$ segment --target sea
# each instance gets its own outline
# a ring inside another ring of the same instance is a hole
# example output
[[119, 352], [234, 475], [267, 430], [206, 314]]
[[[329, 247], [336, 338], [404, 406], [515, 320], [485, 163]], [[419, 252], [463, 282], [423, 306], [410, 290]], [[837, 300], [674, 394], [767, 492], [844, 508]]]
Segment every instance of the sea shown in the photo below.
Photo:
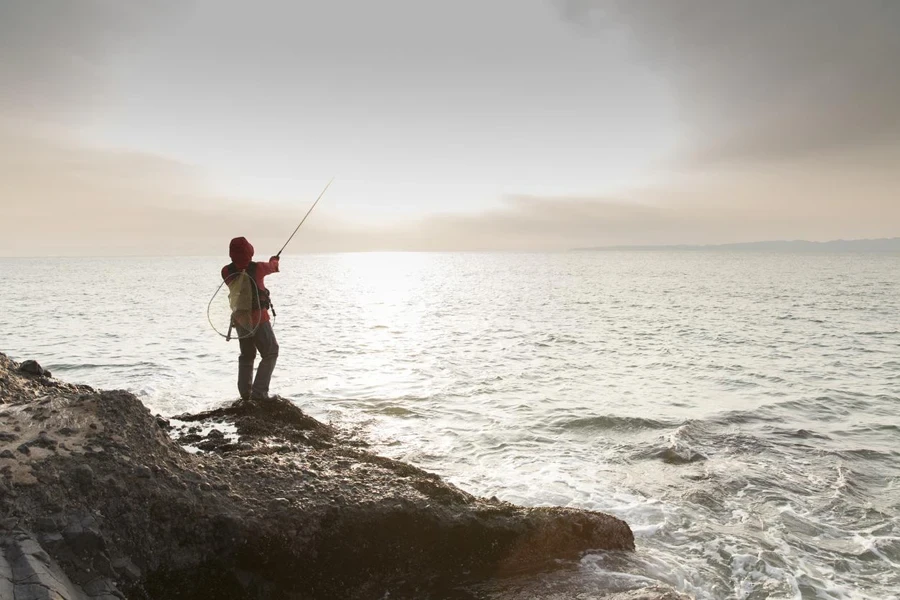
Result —
[[[284, 256], [280, 272], [266, 278], [275, 306], [274, 328], [281, 348], [271, 389], [316, 417], [359, 434], [376, 452], [418, 465], [472, 493], [529, 506], [563, 506], [607, 512], [627, 521], [636, 535], [637, 551], [630, 555], [590, 552], [552, 572], [483, 586], [484, 597], [544, 597], [596, 598], [607, 592], [665, 583], [696, 599], [897, 600], [900, 596], [900, 254], [698, 251], [607, 251], [544, 253], [370, 253]], [[238, 341], [224, 339], [227, 307], [219, 282], [225, 257], [1, 259], [0, 350], [16, 360], [36, 359], [61, 380], [133, 392], [155, 413], [168, 416], [211, 408], [236, 399]]]

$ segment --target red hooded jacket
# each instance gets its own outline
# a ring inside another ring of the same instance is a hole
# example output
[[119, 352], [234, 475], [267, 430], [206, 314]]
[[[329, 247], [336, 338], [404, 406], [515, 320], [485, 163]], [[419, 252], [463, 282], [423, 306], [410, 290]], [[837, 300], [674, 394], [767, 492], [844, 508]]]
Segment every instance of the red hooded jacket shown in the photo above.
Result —
[[[247, 269], [253, 258], [254, 248], [245, 237], [238, 237], [231, 240], [229, 248], [229, 255], [235, 267], [239, 269]], [[266, 290], [264, 279], [266, 275], [279, 271], [279, 258], [273, 255], [268, 262], [256, 262], [255, 282], [259, 290]], [[254, 323], [262, 323], [270, 321], [268, 310], [264, 309], [253, 310], [251, 317]], [[227, 264], [221, 271], [222, 280], [227, 280], [228, 274]]]

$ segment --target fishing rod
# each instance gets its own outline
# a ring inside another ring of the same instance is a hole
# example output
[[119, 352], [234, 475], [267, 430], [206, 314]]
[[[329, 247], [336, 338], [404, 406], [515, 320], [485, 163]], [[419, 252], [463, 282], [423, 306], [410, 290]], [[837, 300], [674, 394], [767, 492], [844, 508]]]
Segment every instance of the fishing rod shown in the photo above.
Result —
[[[228, 283], [228, 279], [224, 279], [220, 284], [210, 301], [207, 310], [207, 314], [210, 324], [216, 332], [223, 336], [228, 342], [232, 337], [232, 333], [236, 326], [234, 318], [234, 308], [232, 305], [232, 314], [230, 318], [227, 333], [220, 332], [213, 321], [211, 314], [214, 301], [221, 289]], [[324, 195], [326, 191], [333, 181], [335, 177], [332, 177], [291, 235], [276, 256], [279, 257], [284, 250]], [[274, 305], [270, 304], [270, 308], [274, 317], [276, 316]], [[251, 284], [256, 287], [255, 282], [251, 279]], [[258, 294], [258, 290], [254, 293]]]
[[282, 248], [275, 256], [280, 258], [280, 255], [289, 243], [308, 217], [333, 181], [335, 177], [332, 177], [327, 184], [301, 221]]

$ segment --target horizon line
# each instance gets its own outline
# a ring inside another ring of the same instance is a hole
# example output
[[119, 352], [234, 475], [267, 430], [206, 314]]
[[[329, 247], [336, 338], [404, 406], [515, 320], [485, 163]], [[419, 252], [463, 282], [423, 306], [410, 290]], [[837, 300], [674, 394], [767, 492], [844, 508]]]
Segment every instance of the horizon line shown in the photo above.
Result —
[[[348, 250], [306, 251], [284, 254], [284, 256], [302, 256], [348, 254], [449, 254], [453, 253], [466, 254], [548, 254], [584, 251], [619, 250], [711, 249], [751, 246], [798, 244], [814, 246], [822, 246], [838, 244], [896, 243], [900, 251], [900, 236], [876, 238], [840, 238], [822, 241], [800, 239], [762, 240], [758, 241], [699, 244], [684, 243], [676, 244], [628, 244], [589, 246], [554, 249], [449, 249], [437, 250], [393, 249]], [[124, 258], [223, 258], [228, 254], [203, 254], [191, 253], [155, 254], [126, 254], [58, 254], [36, 255], [0, 255], [0, 259], [101, 259]]]

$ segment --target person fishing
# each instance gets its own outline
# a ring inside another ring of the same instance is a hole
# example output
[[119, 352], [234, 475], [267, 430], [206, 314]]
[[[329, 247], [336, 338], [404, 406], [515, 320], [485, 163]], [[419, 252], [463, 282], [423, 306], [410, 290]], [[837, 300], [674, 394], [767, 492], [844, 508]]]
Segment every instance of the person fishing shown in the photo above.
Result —
[[[254, 248], [245, 237], [233, 238], [230, 243], [229, 254], [232, 261], [221, 270], [222, 280], [207, 308], [207, 316], [214, 330], [228, 340], [232, 339], [232, 332], [236, 330], [240, 345], [238, 377], [238, 389], [242, 400], [269, 400], [269, 386], [279, 352], [279, 346], [272, 328], [269, 312], [275, 313], [264, 279], [267, 275], [278, 272], [280, 256], [319, 202], [333, 181], [332, 177], [278, 253], [270, 258], [268, 262], [253, 262]], [[230, 311], [227, 334], [219, 330], [212, 317], [214, 303], [221, 289], [227, 286]], [[262, 356], [254, 379], [253, 370], [257, 352]]]
[[[246, 299], [246, 310], [234, 311], [231, 326], [237, 329], [240, 350], [237, 386], [242, 400], [267, 400], [270, 383], [279, 353], [279, 346], [270, 321], [269, 310], [272, 306], [269, 292], [265, 286], [264, 278], [268, 275], [279, 272], [279, 255], [272, 256], [268, 262], [252, 262], [254, 248], [245, 237], [236, 237], [230, 241], [229, 254], [232, 261], [221, 270], [222, 279], [232, 288], [232, 294], [240, 294], [239, 286], [244, 285]], [[254, 379], [253, 370], [258, 350], [261, 360]]]

